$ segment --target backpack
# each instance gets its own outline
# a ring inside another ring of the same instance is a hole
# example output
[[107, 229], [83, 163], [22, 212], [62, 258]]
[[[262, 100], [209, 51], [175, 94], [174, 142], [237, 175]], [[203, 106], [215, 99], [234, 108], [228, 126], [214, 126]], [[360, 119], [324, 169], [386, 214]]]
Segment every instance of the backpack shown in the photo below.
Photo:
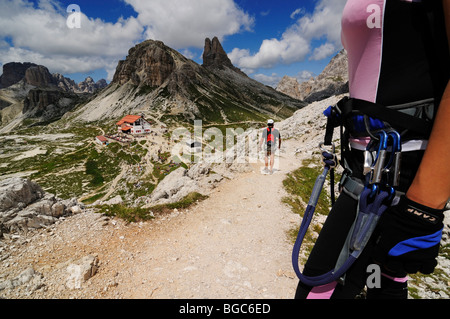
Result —
[[273, 128], [268, 127], [267, 130], [267, 148], [271, 148], [272, 146], [272, 141], [274, 145], [275, 143], [275, 137], [273, 133], [272, 132]]

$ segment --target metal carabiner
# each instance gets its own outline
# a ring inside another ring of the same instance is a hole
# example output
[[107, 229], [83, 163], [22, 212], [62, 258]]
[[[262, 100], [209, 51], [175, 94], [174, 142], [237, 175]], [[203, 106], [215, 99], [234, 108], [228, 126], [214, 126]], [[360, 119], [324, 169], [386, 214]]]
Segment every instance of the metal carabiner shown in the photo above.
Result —
[[387, 134], [393, 141], [392, 145], [391, 156], [388, 165], [384, 169], [385, 173], [388, 174], [393, 173], [390, 181], [390, 185], [394, 187], [399, 186], [400, 178], [400, 170], [401, 164], [402, 150], [401, 137], [399, 133], [395, 131], [392, 131]]
[[324, 142], [323, 142], [319, 144], [319, 149], [321, 150], [324, 163], [331, 169], [336, 168], [339, 164], [339, 160], [336, 154], [336, 148], [335, 143], [331, 143], [332, 150], [331, 152], [327, 150], [324, 148], [325, 144]]
[[370, 180], [370, 184], [376, 184], [381, 182], [384, 166], [386, 160], [387, 148], [388, 134], [384, 131], [382, 131], [377, 134], [380, 138], [379, 147], [375, 161], [375, 164], [371, 167], [373, 167], [371, 176]]

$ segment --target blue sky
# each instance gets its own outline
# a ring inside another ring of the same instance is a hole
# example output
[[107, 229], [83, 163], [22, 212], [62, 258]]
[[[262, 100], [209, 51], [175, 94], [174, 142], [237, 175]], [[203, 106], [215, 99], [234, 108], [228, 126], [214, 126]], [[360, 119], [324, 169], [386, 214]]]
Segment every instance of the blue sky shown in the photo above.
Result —
[[[95, 81], [104, 78], [111, 80], [119, 60], [124, 59], [131, 47], [147, 39], [160, 40], [200, 64], [205, 37], [219, 37], [225, 50], [234, 64], [252, 77], [265, 84], [275, 86], [284, 75], [296, 77], [301, 81], [319, 74], [332, 58], [342, 47], [340, 40], [340, 18], [346, 0], [311, 0], [307, 1], [267, 0], [117, 0], [99, 1], [77, 0], [0, 0], [0, 64], [11, 62], [32, 62], [47, 66], [52, 73], [62, 73], [78, 82], [91, 75]], [[80, 7], [79, 20], [71, 19], [72, 23], [79, 21], [79, 28], [68, 28], [67, 21], [71, 13], [66, 10], [71, 3]]]

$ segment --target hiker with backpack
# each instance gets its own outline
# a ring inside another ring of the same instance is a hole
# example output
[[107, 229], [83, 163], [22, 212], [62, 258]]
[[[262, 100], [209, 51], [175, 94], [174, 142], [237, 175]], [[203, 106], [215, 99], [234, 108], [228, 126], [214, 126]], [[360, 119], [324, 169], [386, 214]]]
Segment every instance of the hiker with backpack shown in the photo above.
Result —
[[[273, 174], [274, 165], [275, 159], [275, 153], [277, 149], [277, 140], [278, 142], [278, 149], [281, 149], [281, 137], [280, 133], [278, 129], [274, 128], [274, 120], [270, 119], [267, 123], [267, 128], [263, 132], [258, 147], [259, 152], [264, 142], [265, 158], [265, 167], [262, 173], [268, 173]], [[268, 169], [270, 164], [270, 170]]]
[[[342, 42], [348, 54], [350, 96], [326, 111], [328, 122], [323, 146], [332, 145], [332, 134], [336, 127], [341, 127], [341, 165], [345, 169], [340, 184], [341, 193], [331, 210], [302, 272], [298, 268], [299, 239], [294, 247], [293, 258], [294, 269], [300, 279], [295, 297], [301, 299], [353, 299], [366, 287], [370, 274], [367, 270], [379, 268], [381, 272], [377, 285], [367, 286], [366, 297], [373, 299], [406, 299], [408, 295], [408, 274], [420, 273], [429, 274], [435, 270], [443, 230], [444, 210], [450, 196], [450, 128], [447, 123], [450, 118], [450, 56], [449, 52], [450, 24], [450, 0], [348, 0], [342, 16]], [[323, 176], [336, 165], [335, 154], [324, 152], [325, 171], [313, 194], [317, 195], [323, 185]], [[308, 217], [303, 219], [299, 238], [304, 236], [305, 226], [309, 225], [315, 202], [311, 200], [308, 210]]]

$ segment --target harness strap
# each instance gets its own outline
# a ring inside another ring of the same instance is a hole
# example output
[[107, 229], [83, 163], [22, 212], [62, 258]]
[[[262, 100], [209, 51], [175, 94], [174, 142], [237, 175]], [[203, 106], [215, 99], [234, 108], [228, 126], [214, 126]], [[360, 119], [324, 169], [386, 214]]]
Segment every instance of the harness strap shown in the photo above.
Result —
[[363, 114], [389, 123], [391, 126], [400, 128], [415, 132], [426, 136], [430, 135], [432, 128], [432, 122], [427, 120], [416, 117], [402, 112], [389, 107], [363, 100], [346, 97], [339, 102], [338, 101], [338, 106], [344, 119], [349, 119], [352, 115]]

